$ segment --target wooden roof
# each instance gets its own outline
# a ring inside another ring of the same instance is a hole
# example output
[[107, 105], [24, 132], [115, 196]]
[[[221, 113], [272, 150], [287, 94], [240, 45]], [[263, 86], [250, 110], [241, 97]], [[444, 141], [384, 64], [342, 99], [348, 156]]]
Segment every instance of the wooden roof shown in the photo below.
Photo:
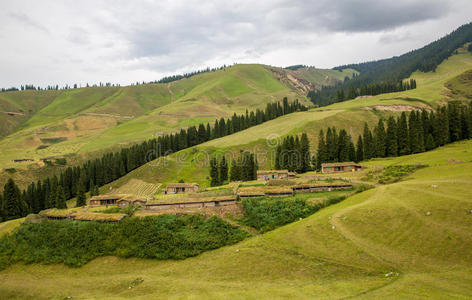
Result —
[[264, 186], [262, 187], [245, 187], [241, 188], [238, 190], [238, 194], [242, 196], [259, 195], [265, 195], [266, 193], [273, 194], [279, 194], [292, 193], [292, 189], [290, 187], [272, 186]]
[[167, 188], [172, 187], [172, 188], [179, 187], [191, 187], [200, 186], [196, 183], [176, 183], [174, 184], [167, 184]]
[[232, 195], [231, 195], [226, 196], [207, 197], [197, 198], [180, 198], [169, 200], [171, 199], [165, 200], [155, 200], [147, 201], [146, 204], [147, 206], [158, 205], [174, 204], [187, 203], [199, 203], [203, 202], [224, 201], [232, 201], [236, 200], [236, 197]]
[[336, 163], [324, 163], [323, 162], [322, 167], [332, 167], [349, 166], [359, 166], [360, 168], [360, 165], [354, 162], [340, 162]]
[[278, 173], [276, 174], [285, 173], [289, 173], [288, 170], [259, 170], [258, 169], [257, 174], [265, 174]]
[[97, 195], [99, 196], [94, 196], [90, 198], [91, 201], [98, 200], [117, 200], [123, 198], [121, 195]]

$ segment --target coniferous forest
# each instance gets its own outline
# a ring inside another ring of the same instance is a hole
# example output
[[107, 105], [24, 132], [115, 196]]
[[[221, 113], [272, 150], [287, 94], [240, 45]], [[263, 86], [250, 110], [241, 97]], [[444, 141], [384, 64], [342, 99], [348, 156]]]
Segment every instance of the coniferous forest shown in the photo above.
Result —
[[[353, 76], [351, 79], [347, 78], [341, 83], [335, 86], [326, 86], [318, 91], [310, 91], [308, 96], [315, 105], [322, 106], [354, 98], [361, 95], [374, 95], [382, 93], [394, 92], [416, 87], [416, 83], [409, 83], [409, 88], [400, 87], [402, 80], [409, 77], [412, 73], [418, 70], [422, 72], [434, 72], [440, 63], [452, 55], [455, 51], [469, 42], [472, 42], [472, 22], [460, 27], [456, 30], [448, 35], [424, 47], [396, 57], [369, 62], [339, 66], [333, 69], [340, 71], [347, 68], [351, 68], [361, 73], [357, 76]], [[372, 87], [376, 92], [367, 93]], [[358, 93], [356, 97], [354, 91]]]
[[282, 101], [267, 104], [265, 110], [258, 110], [239, 115], [234, 114], [231, 118], [215, 120], [214, 124], [202, 124], [184, 129], [177, 133], [165, 135], [122, 149], [118, 152], [105, 153], [101, 158], [90, 160], [79, 166], [69, 167], [56, 176], [51, 177], [44, 180], [31, 183], [25, 190], [21, 191], [14, 182], [10, 179], [5, 186], [3, 195], [0, 199], [0, 216], [3, 220], [7, 220], [25, 216], [29, 213], [35, 213], [48, 208], [65, 208], [67, 200], [77, 196], [78, 205], [85, 205], [85, 192], [90, 191], [94, 194], [98, 193], [98, 187], [111, 182], [119, 178], [150, 161], [199, 144], [237, 132], [290, 113], [307, 110], [307, 108], [296, 100], [290, 103], [286, 97]]

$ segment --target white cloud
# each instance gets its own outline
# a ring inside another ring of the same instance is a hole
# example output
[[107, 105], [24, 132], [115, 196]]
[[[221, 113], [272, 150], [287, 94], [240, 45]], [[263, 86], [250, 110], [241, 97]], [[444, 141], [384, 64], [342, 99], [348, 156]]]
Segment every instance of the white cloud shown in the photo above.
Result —
[[0, 14], [0, 66], [0, 87], [30, 83], [43, 85], [106, 82], [126, 84], [138, 81], [159, 79], [163, 76], [222, 64], [243, 63], [262, 63], [282, 66], [299, 63], [321, 67], [327, 67], [393, 56], [422, 46], [448, 33], [462, 24], [470, 21], [468, 13], [472, 7], [470, 1], [409, 0], [383, 1], [378, 0], [258, 1], [241, 0], [234, 4], [223, 1], [68, 1], [61, 2], [8, 0], [3, 2]]

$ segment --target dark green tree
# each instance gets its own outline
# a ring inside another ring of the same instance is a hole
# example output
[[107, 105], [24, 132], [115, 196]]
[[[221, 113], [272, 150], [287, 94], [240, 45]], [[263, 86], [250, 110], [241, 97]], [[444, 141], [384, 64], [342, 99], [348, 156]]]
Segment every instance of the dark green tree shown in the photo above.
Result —
[[388, 156], [393, 157], [398, 155], [398, 145], [397, 141], [398, 141], [397, 133], [398, 131], [397, 124], [394, 117], [390, 116], [387, 122], [386, 139], [386, 156]]
[[211, 186], [216, 186], [220, 185], [219, 171], [218, 168], [218, 162], [216, 157], [212, 157], [210, 160], [210, 170]]
[[407, 121], [407, 117], [405, 112], [402, 112], [400, 119], [398, 123], [398, 129], [397, 133], [398, 141], [398, 154], [401, 155], [405, 155], [410, 153], [408, 126]]
[[56, 205], [56, 208], [61, 209], [65, 209], [67, 208], [66, 201], [66, 197], [62, 186], [60, 185], [59, 185], [56, 191], [56, 197], [55, 201]]
[[219, 173], [220, 171], [219, 178], [220, 184], [221, 184], [225, 183], [228, 179], [228, 164], [227, 164], [225, 156], [223, 155], [219, 165]]
[[306, 172], [311, 169], [310, 168], [310, 160], [311, 156], [310, 151], [310, 147], [308, 137], [306, 133], [301, 134], [300, 145], [300, 156], [301, 154], [300, 160], [301, 158], [300, 168], [298, 171], [302, 173]]
[[356, 152], [356, 162], [359, 162], [364, 160], [364, 152], [363, 140], [361, 135], [359, 135], [357, 143]]
[[386, 149], [386, 132], [384, 127], [384, 123], [382, 119], [379, 119], [378, 125], [376, 127], [374, 131], [375, 133], [374, 139], [375, 151], [375, 157], [385, 157]]

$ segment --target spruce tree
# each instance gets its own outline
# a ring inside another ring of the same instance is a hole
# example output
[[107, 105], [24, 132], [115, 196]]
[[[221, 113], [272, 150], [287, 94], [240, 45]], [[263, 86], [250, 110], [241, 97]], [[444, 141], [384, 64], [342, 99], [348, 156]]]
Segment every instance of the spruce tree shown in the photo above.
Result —
[[4, 204], [3, 209], [3, 213], [6, 220], [18, 218], [25, 216], [28, 210], [27, 209], [26, 204], [24, 204], [21, 198], [21, 193], [18, 187], [10, 177], [4, 187], [3, 196], [3, 200]]
[[323, 130], [320, 130], [319, 136], [317, 153], [316, 158], [316, 168], [318, 171], [322, 169], [321, 168], [322, 163], [328, 162], [327, 161], [328, 156], [326, 142], [325, 143], [325, 138]]
[[402, 112], [400, 119], [398, 123], [398, 129], [397, 133], [398, 141], [398, 154], [401, 155], [405, 155], [410, 153], [409, 140], [408, 126], [407, 121], [407, 117], [405, 112]]
[[386, 156], [388, 156], [393, 157], [398, 155], [398, 151], [397, 134], [398, 131], [396, 122], [394, 117], [390, 116], [387, 122], [386, 141]]
[[56, 208], [60, 209], [64, 209], [67, 208], [65, 194], [62, 186], [60, 185], [59, 185], [56, 191], [56, 197], [55, 201], [56, 205]]
[[210, 172], [211, 186], [218, 186], [220, 182], [219, 176], [218, 163], [216, 157], [212, 157], [210, 161]]
[[241, 180], [240, 171], [240, 170], [239, 166], [235, 160], [234, 158], [231, 163], [230, 174], [230, 180], [233, 181], [237, 181]]
[[220, 171], [219, 178], [220, 184], [222, 184], [228, 180], [228, 167], [225, 156], [223, 155], [219, 165], [219, 173]]
[[[336, 146], [338, 150], [337, 149], [337, 154], [335, 157], [335, 161], [345, 162], [349, 160], [349, 139], [347, 133], [344, 129], [339, 130], [339, 135], [337, 138], [337, 144]], [[336, 132], [335, 130], [332, 131]]]
[[352, 138], [349, 134], [348, 138], [349, 142], [349, 151], [348, 149], [349, 157], [349, 161], [356, 161], [357, 159], [356, 155], [356, 151], [355, 146], [352, 140]]
[[82, 182], [80, 180], [77, 189], [77, 197], [76, 206], [79, 207], [84, 206], [86, 205], [86, 201], [85, 188]]
[[356, 152], [356, 162], [359, 162], [364, 160], [364, 152], [363, 140], [361, 135], [359, 135], [357, 143]]
[[373, 157], [375, 152], [372, 133], [371, 132], [369, 128], [367, 123], [365, 123], [363, 134], [363, 149], [364, 159], [367, 160]]
[[378, 157], [385, 157], [386, 149], [386, 134], [384, 126], [384, 123], [382, 119], [379, 119], [378, 125], [376, 126], [375, 131], [374, 146], [375, 144], [375, 156]]
[[308, 137], [306, 133], [303, 133], [301, 137], [300, 142], [301, 166], [299, 171], [303, 173], [308, 171], [310, 168], [310, 147]]
[[434, 149], [436, 147], [435, 144], [434, 139], [431, 133], [429, 134], [428, 134], [426, 142], [425, 149], [427, 151]]

